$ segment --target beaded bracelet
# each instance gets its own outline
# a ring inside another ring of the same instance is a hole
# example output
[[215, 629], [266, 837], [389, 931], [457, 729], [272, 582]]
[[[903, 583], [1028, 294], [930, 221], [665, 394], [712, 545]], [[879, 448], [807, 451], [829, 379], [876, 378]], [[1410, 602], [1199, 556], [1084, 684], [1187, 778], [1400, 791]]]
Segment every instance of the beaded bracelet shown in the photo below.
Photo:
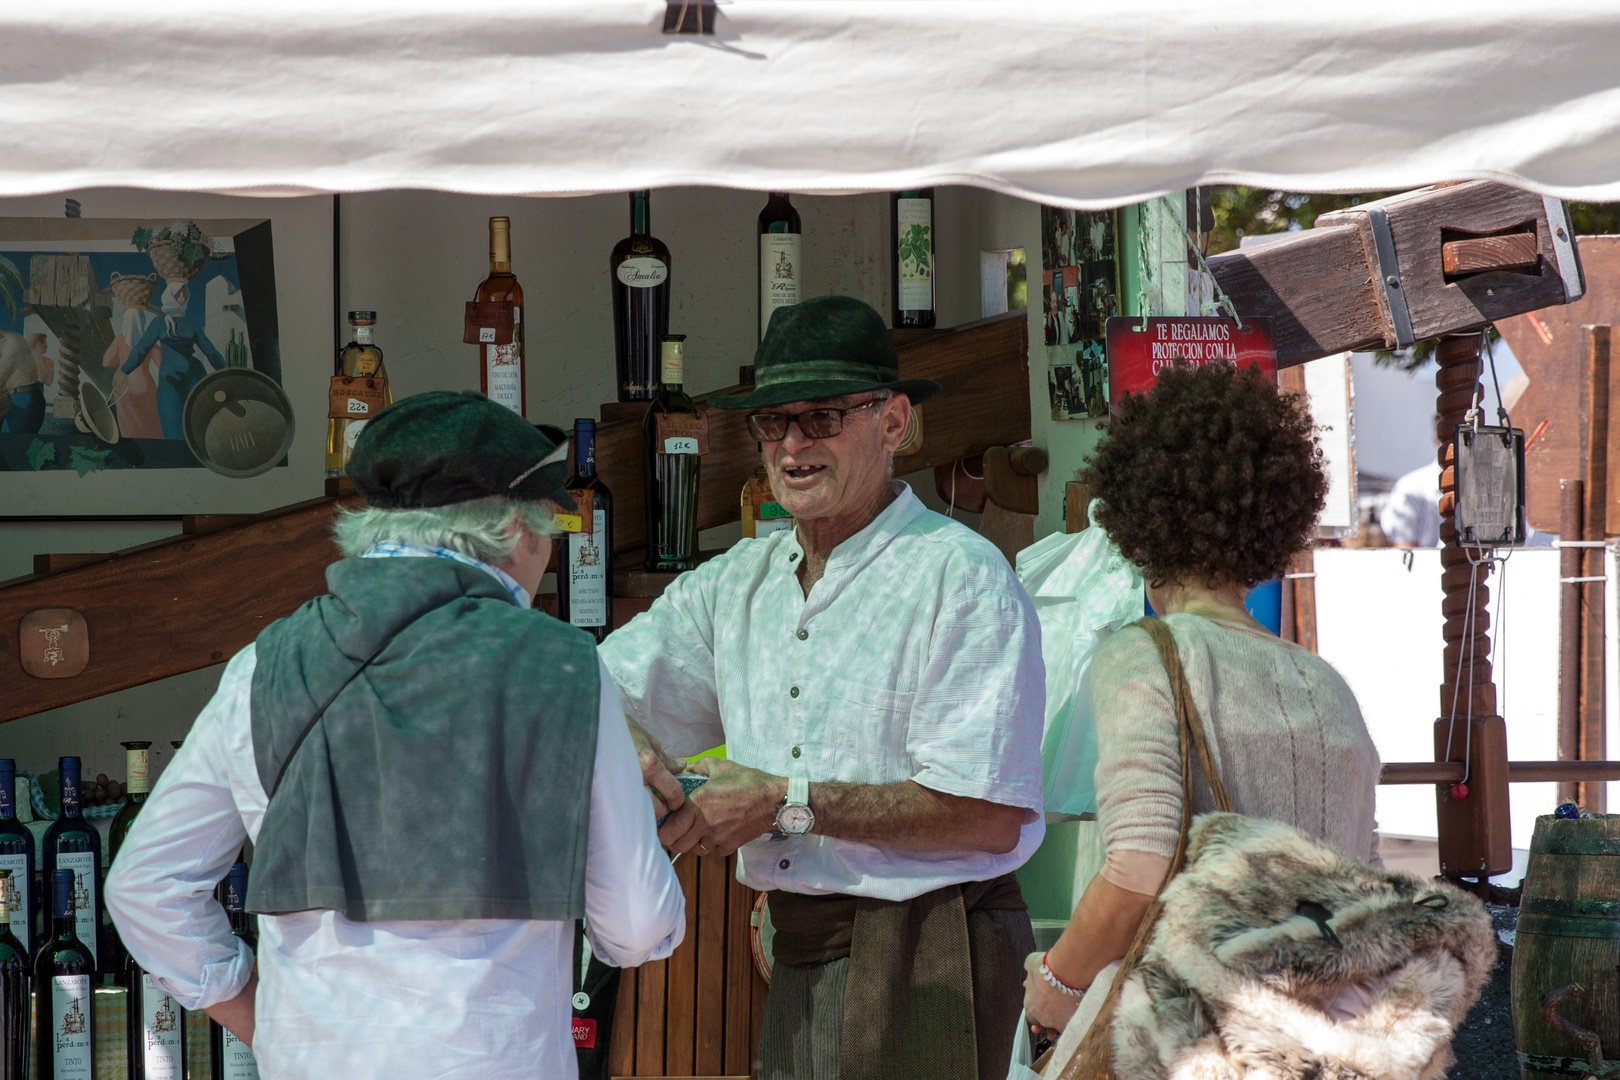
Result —
[[1072, 987], [1060, 980], [1050, 969], [1048, 965], [1049, 950], [1043, 955], [1040, 967], [1040, 975], [1045, 981], [1066, 996], [1077, 998], [1084, 996], [1085, 990]]

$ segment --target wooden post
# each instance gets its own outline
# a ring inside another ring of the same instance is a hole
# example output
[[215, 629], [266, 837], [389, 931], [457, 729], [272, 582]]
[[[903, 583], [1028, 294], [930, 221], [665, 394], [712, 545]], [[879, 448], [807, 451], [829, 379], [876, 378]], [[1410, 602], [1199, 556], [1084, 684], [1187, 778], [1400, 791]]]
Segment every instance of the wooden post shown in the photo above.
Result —
[[[1557, 757], [1561, 762], [1581, 759], [1580, 735], [1582, 660], [1582, 585], [1567, 581], [1560, 585], [1559, 691]], [[1584, 537], [1584, 481], [1577, 479], [1560, 480], [1561, 508], [1560, 537], [1568, 541]], [[1569, 579], [1582, 576], [1584, 559], [1580, 547], [1564, 547], [1560, 554], [1560, 578]], [[1558, 800], [1562, 802], [1579, 800], [1579, 782], [1571, 780], [1558, 785]]]
[[1285, 579], [1284, 598], [1292, 600], [1294, 624], [1294, 635], [1291, 639], [1314, 654], [1318, 651], [1314, 580], [1314, 554], [1312, 548], [1308, 547], [1296, 554], [1291, 564], [1290, 575], [1296, 575]]
[[1480, 373], [1479, 334], [1476, 330], [1443, 336], [1437, 346], [1437, 433], [1441, 438], [1440, 460], [1443, 467], [1439, 502], [1445, 651], [1440, 716], [1434, 730], [1435, 761], [1465, 761], [1469, 780], [1464, 786], [1436, 785], [1440, 870], [1452, 879], [1475, 878], [1483, 889], [1486, 877], [1512, 868], [1505, 725], [1499, 714], [1489, 655], [1487, 568], [1470, 563], [1470, 552], [1459, 545], [1455, 528], [1455, 468], [1451, 436], [1473, 403]]
[[[1582, 583], [1580, 754], [1581, 760], [1605, 760], [1605, 587], [1605, 549], [1600, 547], [1579, 549], [1584, 577], [1595, 579]], [[1610, 326], [1584, 326], [1587, 346], [1586, 384], [1587, 422], [1583, 433], [1585, 468], [1585, 507], [1582, 539], [1601, 542], [1605, 539], [1608, 472]], [[1578, 789], [1578, 801], [1593, 813], [1606, 812], [1606, 784], [1583, 780]]]

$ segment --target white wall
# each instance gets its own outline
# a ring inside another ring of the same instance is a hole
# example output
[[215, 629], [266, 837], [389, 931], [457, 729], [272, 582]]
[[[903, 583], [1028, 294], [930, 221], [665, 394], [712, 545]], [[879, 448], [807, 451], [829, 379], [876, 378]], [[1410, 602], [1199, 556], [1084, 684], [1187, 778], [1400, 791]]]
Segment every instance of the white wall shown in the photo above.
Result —
[[[1441, 714], [1442, 629], [1439, 551], [1435, 549], [1414, 549], [1411, 570], [1405, 568], [1402, 551], [1391, 549], [1322, 549], [1315, 553], [1319, 653], [1346, 677], [1384, 761], [1433, 761], [1434, 720]], [[1500, 709], [1506, 719], [1510, 760], [1556, 760], [1558, 657], [1558, 551], [1548, 548], [1517, 550], [1506, 565], [1505, 579], [1491, 578], [1492, 659]], [[1378, 788], [1378, 817], [1381, 830], [1390, 836], [1436, 837], [1434, 789], [1431, 785], [1388, 785]], [[1512, 845], [1527, 850], [1537, 815], [1550, 814], [1556, 806], [1556, 784], [1538, 783], [1510, 785]], [[1620, 675], [1616, 661], [1616, 598], [1612, 590], [1608, 599], [1608, 751], [1611, 758], [1620, 753]], [[1610, 805], [1620, 805], [1619, 782], [1608, 785]], [[1614, 579], [1614, 559], [1610, 556], [1607, 573]]]

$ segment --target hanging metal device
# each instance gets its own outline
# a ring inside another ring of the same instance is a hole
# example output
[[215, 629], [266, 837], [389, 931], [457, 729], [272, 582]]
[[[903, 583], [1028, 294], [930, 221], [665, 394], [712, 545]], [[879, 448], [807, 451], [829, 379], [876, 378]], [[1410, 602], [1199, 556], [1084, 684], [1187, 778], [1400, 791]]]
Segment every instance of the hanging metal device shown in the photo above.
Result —
[[1525, 538], [1524, 433], [1518, 428], [1464, 424], [1454, 428], [1454, 459], [1456, 470], [1455, 525], [1460, 543], [1467, 546], [1498, 547], [1522, 545]]

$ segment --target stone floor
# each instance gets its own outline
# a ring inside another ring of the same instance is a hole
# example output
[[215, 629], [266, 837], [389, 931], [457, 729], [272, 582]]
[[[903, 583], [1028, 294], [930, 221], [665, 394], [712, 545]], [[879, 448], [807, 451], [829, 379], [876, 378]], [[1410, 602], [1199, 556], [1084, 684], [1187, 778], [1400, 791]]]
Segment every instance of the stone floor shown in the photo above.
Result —
[[[1518, 1080], [1520, 1075], [1514, 1039], [1510, 1003], [1510, 964], [1500, 961], [1495, 967], [1491, 980], [1482, 992], [1481, 997], [1458, 1030], [1452, 1044], [1458, 1062], [1448, 1074], [1448, 1080]], [[1511, 930], [1516, 922], [1517, 909], [1488, 904], [1498, 930]]]

